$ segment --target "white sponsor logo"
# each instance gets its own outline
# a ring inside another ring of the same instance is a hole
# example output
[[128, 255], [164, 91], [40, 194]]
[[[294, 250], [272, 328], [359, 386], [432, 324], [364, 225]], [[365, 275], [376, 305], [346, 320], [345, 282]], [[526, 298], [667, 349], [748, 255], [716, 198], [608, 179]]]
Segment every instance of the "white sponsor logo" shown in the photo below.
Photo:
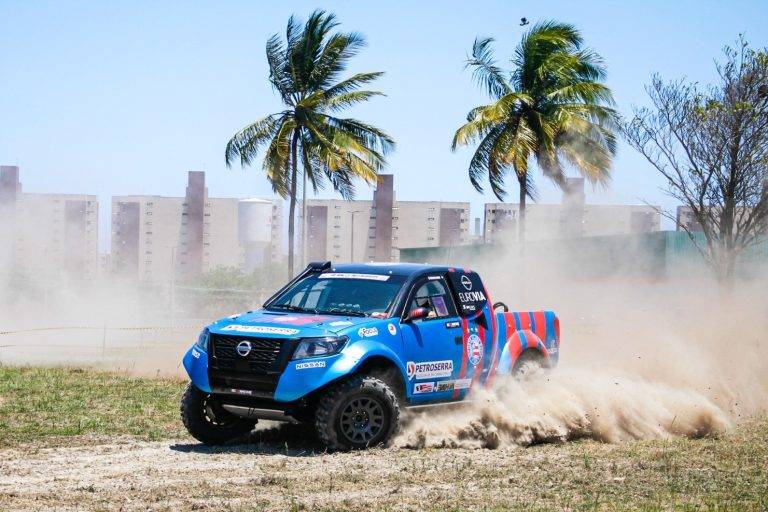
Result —
[[377, 336], [378, 334], [378, 330], [376, 327], [366, 328], [363, 327], [358, 330], [358, 335], [361, 337], [370, 337]]
[[397, 330], [394, 324], [389, 324], [388, 326], [388, 330], [391, 335], [396, 335], [397, 331]]
[[460, 281], [463, 287], [468, 291], [472, 289], [472, 282], [470, 278], [466, 275], [462, 275], [460, 279]]
[[298, 370], [314, 368], [326, 368], [326, 361], [308, 361], [310, 362], [297, 363], [295, 367], [297, 371]]
[[477, 291], [473, 292], [464, 292], [458, 293], [459, 299], [461, 303], [470, 302], [476, 302], [485, 301], [486, 297], [482, 291]]
[[335, 321], [328, 324], [333, 327], [337, 327], [348, 326], [353, 325], [353, 323], [349, 321]]
[[197, 359], [199, 359], [201, 355], [202, 354], [193, 348], [192, 351], [192, 356]]
[[323, 279], [353, 279], [364, 280], [383, 281], [387, 281], [390, 276], [386, 275], [369, 274], [353, 273], [324, 273], [317, 277]]
[[419, 362], [418, 363], [409, 361], [406, 366], [409, 379], [422, 379], [448, 377], [453, 373], [453, 360], [445, 360], [443, 361]]
[[425, 382], [421, 383], [415, 383], [413, 393], [415, 394], [430, 393], [434, 391], [435, 387], [435, 382]]
[[266, 326], [255, 326], [235, 324], [231, 324], [221, 329], [223, 331], [233, 331], [250, 333], [267, 334], [293, 335], [299, 333], [300, 331], [296, 329]]
[[454, 381], [454, 389], [469, 389], [471, 385], [471, 379], [459, 379]]

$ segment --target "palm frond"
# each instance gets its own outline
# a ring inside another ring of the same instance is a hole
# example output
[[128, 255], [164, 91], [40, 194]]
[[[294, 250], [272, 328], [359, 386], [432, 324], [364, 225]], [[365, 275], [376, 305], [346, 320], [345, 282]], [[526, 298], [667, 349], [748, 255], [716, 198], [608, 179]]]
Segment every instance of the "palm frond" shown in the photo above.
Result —
[[490, 96], [497, 99], [511, 92], [512, 90], [502, 70], [497, 66], [493, 56], [493, 38], [484, 38], [482, 39], [475, 39], [472, 50], [472, 56], [468, 58], [465, 67], [472, 68], [472, 76], [475, 82], [479, 84], [487, 93]]

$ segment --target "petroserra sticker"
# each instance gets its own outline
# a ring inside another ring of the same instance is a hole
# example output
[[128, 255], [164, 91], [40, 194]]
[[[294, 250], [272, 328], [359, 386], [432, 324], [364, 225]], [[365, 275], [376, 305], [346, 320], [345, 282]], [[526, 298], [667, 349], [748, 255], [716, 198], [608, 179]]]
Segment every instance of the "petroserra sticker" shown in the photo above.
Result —
[[363, 327], [358, 330], [358, 335], [361, 337], [371, 337], [376, 336], [378, 335], [378, 331], [376, 327], [366, 328]]
[[295, 329], [267, 326], [257, 326], [234, 324], [221, 328], [222, 331], [232, 331], [249, 333], [268, 334], [291, 335], [297, 334], [301, 331]]
[[443, 361], [421, 362], [416, 363], [411, 361], [407, 362], [407, 372], [409, 379], [423, 379], [449, 377], [453, 371], [453, 360], [445, 360]]
[[415, 383], [413, 393], [415, 394], [430, 393], [435, 390], [435, 382], [423, 382], [421, 383]]
[[397, 331], [397, 330], [394, 324], [389, 324], [388, 326], [388, 330], [391, 335], [396, 335]]
[[295, 367], [297, 371], [298, 370], [314, 368], [322, 368], [326, 367], [326, 361], [307, 361], [309, 362], [297, 363]]
[[469, 362], [474, 366], [477, 366], [481, 361], [483, 357], [483, 342], [477, 334], [471, 334], [468, 339], [467, 346], [467, 354]]
[[367, 274], [355, 273], [325, 273], [318, 276], [319, 279], [355, 279], [362, 280], [385, 281], [389, 280], [390, 276], [386, 275]]

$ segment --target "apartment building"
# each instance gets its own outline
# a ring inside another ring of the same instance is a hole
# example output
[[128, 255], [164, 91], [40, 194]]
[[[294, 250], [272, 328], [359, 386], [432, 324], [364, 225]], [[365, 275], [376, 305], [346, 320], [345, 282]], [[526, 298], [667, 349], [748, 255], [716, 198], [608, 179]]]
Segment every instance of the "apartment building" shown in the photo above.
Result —
[[279, 203], [263, 200], [209, 197], [203, 172], [191, 171], [188, 175], [188, 183], [184, 197], [151, 196], [147, 195], [119, 196], [112, 197], [112, 246], [111, 265], [116, 274], [149, 282], [164, 282], [173, 276], [183, 279], [220, 267], [235, 267], [250, 271], [279, 257], [282, 210]]
[[69, 194], [28, 193], [22, 191], [18, 166], [1, 166], [0, 171], [0, 235], [4, 241], [0, 262], [0, 270], [5, 272], [11, 270], [23, 272], [28, 278], [36, 278], [56, 282], [66, 279], [92, 279], [98, 274], [98, 201], [95, 195]]
[[316, 200], [307, 200], [307, 257], [308, 261], [329, 260], [336, 262], [365, 261], [398, 261], [400, 248], [462, 245], [469, 243], [469, 203], [432, 201], [396, 201], [392, 175], [381, 175], [372, 201]]
[[[546, 204], [534, 203], [526, 205], [525, 240], [535, 240], [652, 232], [661, 230], [661, 218], [657, 207], [645, 205], [606, 205], [585, 203], [584, 182], [583, 178], [568, 178], [561, 204]], [[487, 203], [485, 207], [484, 224], [485, 243], [506, 243], [517, 238], [520, 213], [519, 204], [513, 203]]]

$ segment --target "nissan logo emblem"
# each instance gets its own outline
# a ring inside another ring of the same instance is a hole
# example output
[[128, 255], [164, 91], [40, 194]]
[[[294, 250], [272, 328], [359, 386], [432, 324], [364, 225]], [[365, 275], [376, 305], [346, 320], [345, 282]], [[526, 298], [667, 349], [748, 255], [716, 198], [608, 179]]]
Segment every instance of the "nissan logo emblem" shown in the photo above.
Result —
[[249, 354], [252, 348], [251, 343], [248, 341], [241, 341], [236, 347], [236, 351], [240, 356], [245, 357]]
[[472, 282], [470, 278], [466, 275], [462, 275], [460, 279], [460, 281], [463, 287], [468, 291], [472, 289]]

